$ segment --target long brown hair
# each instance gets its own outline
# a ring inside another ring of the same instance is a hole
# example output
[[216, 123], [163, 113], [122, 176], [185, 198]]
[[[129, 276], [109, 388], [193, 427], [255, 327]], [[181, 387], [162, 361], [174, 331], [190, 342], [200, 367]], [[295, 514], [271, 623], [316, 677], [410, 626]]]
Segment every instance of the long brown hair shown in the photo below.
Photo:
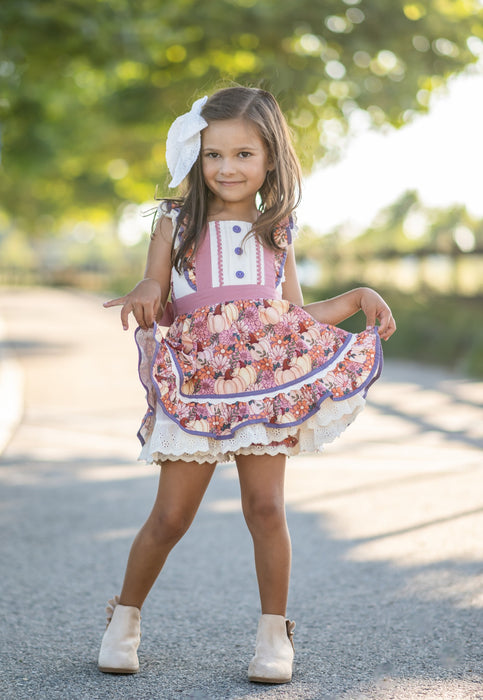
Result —
[[[208, 122], [232, 119], [245, 119], [255, 126], [267, 150], [268, 161], [273, 164], [273, 170], [269, 171], [259, 193], [261, 202], [259, 207], [260, 213], [249, 234], [254, 234], [263, 245], [274, 250], [280, 249], [273, 237], [273, 231], [280, 222], [291, 214], [300, 201], [301, 169], [292, 144], [288, 126], [277, 102], [271, 93], [261, 89], [238, 86], [221, 89], [213, 94], [204, 105], [201, 114]], [[182, 201], [171, 252], [172, 262], [180, 274], [187, 254], [193, 255], [200, 241], [200, 235], [206, 227], [210, 191], [206, 185], [203, 177], [201, 156], [200, 155], [187, 176], [187, 189]], [[180, 228], [182, 228], [181, 242], [178, 248], [176, 244]]]

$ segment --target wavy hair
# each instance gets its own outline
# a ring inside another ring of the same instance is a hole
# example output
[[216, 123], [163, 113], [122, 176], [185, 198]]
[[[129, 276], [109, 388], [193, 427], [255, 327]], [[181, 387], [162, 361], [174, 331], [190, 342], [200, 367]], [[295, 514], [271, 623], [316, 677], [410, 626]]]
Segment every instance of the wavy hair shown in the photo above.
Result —
[[[275, 250], [280, 249], [272, 236], [277, 225], [291, 214], [299, 203], [301, 194], [301, 168], [293, 146], [288, 126], [276, 100], [271, 93], [261, 89], [238, 86], [221, 89], [213, 94], [204, 105], [201, 114], [209, 122], [232, 119], [245, 119], [255, 126], [267, 150], [267, 157], [274, 167], [267, 174], [259, 193], [260, 198], [259, 215], [248, 235], [255, 235], [264, 246]], [[186, 191], [181, 200], [174, 200], [181, 205], [171, 251], [172, 264], [181, 274], [185, 258], [194, 256], [207, 222], [208, 206], [211, 193], [204, 181], [201, 154], [188, 174]], [[182, 228], [181, 244], [177, 247], [176, 243], [180, 229]]]

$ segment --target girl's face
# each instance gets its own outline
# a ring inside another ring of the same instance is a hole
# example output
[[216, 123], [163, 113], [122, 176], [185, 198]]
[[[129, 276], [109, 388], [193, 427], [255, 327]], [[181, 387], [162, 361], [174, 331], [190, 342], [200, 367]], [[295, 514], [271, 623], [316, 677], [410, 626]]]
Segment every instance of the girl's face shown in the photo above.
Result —
[[202, 143], [201, 147], [202, 169], [205, 182], [219, 204], [246, 205], [253, 210], [256, 195], [265, 181], [266, 174], [271, 168], [266, 148], [256, 128], [251, 122], [241, 119], [228, 119], [211, 122], [201, 133]]

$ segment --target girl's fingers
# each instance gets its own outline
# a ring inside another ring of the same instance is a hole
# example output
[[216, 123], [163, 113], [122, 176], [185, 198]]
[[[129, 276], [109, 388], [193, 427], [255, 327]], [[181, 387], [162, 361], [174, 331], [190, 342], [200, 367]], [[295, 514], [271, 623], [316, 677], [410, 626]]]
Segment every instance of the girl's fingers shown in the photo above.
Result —
[[396, 325], [392, 314], [389, 309], [383, 316], [381, 313], [381, 323], [379, 329], [379, 334], [384, 340], [388, 340], [395, 331], [396, 329]]
[[375, 311], [371, 311], [366, 314], [366, 327], [369, 328], [373, 328], [376, 324], [376, 315]]
[[153, 326], [155, 318], [155, 310], [156, 304], [148, 304], [140, 302], [134, 302], [129, 300], [127, 296], [108, 301], [102, 305], [106, 308], [122, 305], [121, 314], [121, 321], [124, 330], [128, 330], [129, 326], [128, 319], [130, 313], [132, 312], [138, 324], [143, 330], [147, 330]]
[[125, 301], [126, 297], [124, 296], [119, 298], [118, 298], [104, 302], [103, 305], [106, 308], [121, 305], [125, 303]]
[[128, 330], [129, 326], [128, 321], [128, 317], [130, 312], [133, 311], [133, 307], [131, 302], [125, 302], [121, 310], [121, 315], [120, 313], [122, 325], [124, 330]]
[[380, 324], [379, 325], [379, 332], [382, 334], [386, 332], [389, 322], [391, 315], [391, 311], [387, 308], [383, 308], [380, 312], [378, 316]]
[[108, 308], [122, 305], [121, 314], [121, 320], [124, 331], [129, 329], [128, 321], [128, 316], [132, 308], [131, 302], [126, 301], [127, 296], [123, 296], [103, 303], [104, 308]]
[[135, 318], [138, 325], [144, 330], [145, 330], [145, 323], [143, 309], [143, 305], [139, 303], [134, 303], [136, 304], [132, 304], [132, 312]]
[[366, 327], [371, 328], [375, 326], [377, 320], [379, 323], [377, 329], [379, 336], [386, 341], [396, 331], [396, 325], [390, 309], [386, 304], [385, 306], [365, 309], [366, 317]]
[[144, 321], [146, 325], [146, 329], [152, 327], [155, 319], [154, 310], [152, 306], [147, 306], [143, 308], [144, 317]]
[[144, 330], [148, 330], [153, 325], [154, 321], [154, 317], [152, 307], [146, 304], [142, 303], [138, 303], [133, 306], [133, 313], [139, 326]]

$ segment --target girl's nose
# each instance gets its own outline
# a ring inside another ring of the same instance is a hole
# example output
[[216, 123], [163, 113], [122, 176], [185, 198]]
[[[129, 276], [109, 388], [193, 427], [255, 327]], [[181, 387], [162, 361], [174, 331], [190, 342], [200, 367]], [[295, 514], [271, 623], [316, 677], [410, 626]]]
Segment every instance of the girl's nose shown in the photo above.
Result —
[[232, 159], [230, 158], [225, 158], [221, 160], [220, 172], [224, 174], [229, 174], [235, 172], [235, 165]]

